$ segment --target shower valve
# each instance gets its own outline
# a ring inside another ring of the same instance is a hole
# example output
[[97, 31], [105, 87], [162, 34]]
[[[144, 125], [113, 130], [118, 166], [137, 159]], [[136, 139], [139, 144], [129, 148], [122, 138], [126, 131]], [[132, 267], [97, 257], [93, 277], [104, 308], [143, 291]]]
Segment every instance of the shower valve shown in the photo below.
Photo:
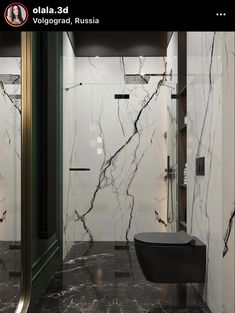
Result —
[[169, 179], [173, 179], [173, 169], [172, 168], [169, 168], [165, 169], [166, 174], [167, 173], [164, 177], [165, 180]]
[[168, 154], [167, 159], [167, 169], [165, 169], [166, 174], [167, 173], [164, 177], [165, 180], [169, 179], [173, 179], [174, 178], [173, 175], [174, 174], [173, 169], [174, 168], [170, 167], [170, 157]]

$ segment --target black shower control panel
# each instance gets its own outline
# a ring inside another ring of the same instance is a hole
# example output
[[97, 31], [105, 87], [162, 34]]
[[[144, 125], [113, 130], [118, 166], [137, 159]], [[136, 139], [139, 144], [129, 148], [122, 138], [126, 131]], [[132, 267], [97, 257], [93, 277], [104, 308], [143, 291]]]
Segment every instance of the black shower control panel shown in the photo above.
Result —
[[200, 158], [196, 158], [196, 175], [200, 176], [204, 176], [205, 174], [205, 157], [198, 157]]

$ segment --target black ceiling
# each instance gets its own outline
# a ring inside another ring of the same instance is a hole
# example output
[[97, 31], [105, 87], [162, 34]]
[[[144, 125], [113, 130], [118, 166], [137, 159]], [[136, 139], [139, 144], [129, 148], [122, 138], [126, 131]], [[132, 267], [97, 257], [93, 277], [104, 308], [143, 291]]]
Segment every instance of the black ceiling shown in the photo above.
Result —
[[147, 31], [86, 31], [82, 31], [78, 32], [68, 32], [69, 37], [74, 50], [75, 55], [81, 57], [104, 56], [108, 57], [111, 56], [166, 56], [167, 40], [167, 32]]
[[20, 57], [21, 53], [20, 36], [20, 32], [16, 31], [7, 31], [9, 32], [0, 31], [0, 57]]

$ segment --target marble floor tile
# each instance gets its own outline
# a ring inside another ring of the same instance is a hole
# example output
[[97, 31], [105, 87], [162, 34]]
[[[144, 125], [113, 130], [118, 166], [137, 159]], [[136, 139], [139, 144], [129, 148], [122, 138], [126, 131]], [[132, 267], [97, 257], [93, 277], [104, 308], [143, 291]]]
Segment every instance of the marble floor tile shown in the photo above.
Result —
[[48, 288], [34, 310], [33, 313], [46, 312], [71, 313], [75, 312], [82, 313], [168, 313], [211, 313], [199, 295], [190, 284], [154, 284], [149, 282], [144, 278], [136, 258], [133, 242], [129, 243], [129, 250], [119, 248], [126, 245], [122, 242], [95, 242], [92, 244], [85, 242], [81, 243], [77, 242], [73, 246], [65, 260], [62, 267], [56, 273]]
[[[20, 296], [20, 279], [21, 257], [20, 250], [10, 249], [14, 246], [12, 242], [5, 241], [1, 241], [0, 244], [0, 312], [10, 313], [14, 313]], [[19, 246], [19, 243], [16, 243], [16, 246]]]

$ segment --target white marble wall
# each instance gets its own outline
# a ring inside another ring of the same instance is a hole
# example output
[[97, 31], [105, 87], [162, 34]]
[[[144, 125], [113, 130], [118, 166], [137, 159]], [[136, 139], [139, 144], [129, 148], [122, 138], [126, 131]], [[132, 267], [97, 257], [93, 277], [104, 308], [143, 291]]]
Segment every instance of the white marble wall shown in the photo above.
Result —
[[[224, 207], [225, 192], [224, 191], [227, 187], [226, 180], [224, 176], [224, 165], [226, 161], [223, 157], [228, 154], [230, 149], [222, 144], [228, 139], [224, 132], [227, 123], [226, 118], [223, 114], [225, 111], [226, 97], [229, 97], [225, 84], [230, 84], [230, 91], [234, 89], [234, 82], [226, 80], [225, 83], [228, 67], [234, 71], [231, 61], [233, 51], [226, 46], [225, 33], [194, 32], [187, 34], [187, 98], [188, 120], [187, 150], [188, 176], [187, 210], [188, 232], [200, 238], [207, 246], [207, 265], [206, 282], [203, 295], [206, 301], [213, 313], [222, 313], [223, 300], [227, 301], [223, 295], [223, 271], [222, 252], [224, 247], [223, 240], [223, 236], [229, 216], [233, 208], [234, 195], [229, 187], [230, 192], [229, 203]], [[205, 176], [195, 176], [195, 158], [205, 156]], [[233, 115], [232, 105], [227, 106], [227, 116]], [[227, 269], [227, 271], [234, 274], [234, 266]], [[232, 130], [231, 129], [225, 133], [228, 135]], [[224, 215], [224, 223], [221, 222]], [[229, 293], [227, 288], [225, 293]], [[234, 312], [234, 309], [228, 312]]]
[[[177, 171], [177, 118], [176, 114], [177, 110], [177, 99], [169, 99], [167, 107], [167, 153], [170, 157], [170, 164], [173, 169], [174, 177], [171, 185], [169, 185], [169, 191], [171, 196], [171, 187], [172, 189], [172, 197], [173, 198], [169, 197], [169, 210], [170, 214], [173, 210], [173, 216], [172, 223], [168, 223], [168, 231], [177, 231], [177, 200], [176, 193]], [[178, 72], [178, 32], [174, 32], [171, 38], [167, 48], [167, 73], [171, 75], [168, 79], [168, 83], [171, 88], [171, 94], [177, 94]]]
[[[135, 233], [145, 231], [166, 231], [166, 199], [167, 185], [164, 179], [165, 174], [167, 150], [167, 142], [163, 135], [167, 129], [167, 103], [169, 102], [171, 89], [163, 76], [150, 78], [149, 84], [124, 84], [124, 70], [127, 74], [142, 73], [164, 73], [166, 69], [166, 60], [162, 58], [75, 58], [66, 34], [64, 34], [64, 237], [65, 255], [74, 240], [132, 240]], [[69, 171], [70, 167], [89, 167], [90, 171], [81, 172]], [[130, 99], [114, 100], [114, 94], [130, 94]]]
[[235, 132], [234, 125], [235, 121], [234, 100], [234, 90], [235, 86], [234, 71], [235, 62], [234, 61], [234, 45], [235, 43], [234, 32], [224, 33], [222, 37], [222, 62], [223, 67], [222, 98], [223, 102], [222, 115], [222, 126], [223, 124], [222, 133], [222, 148], [223, 152], [222, 156], [223, 160], [222, 169], [222, 180], [223, 186], [222, 190], [223, 212], [223, 286], [223, 312], [228, 313], [235, 313], [235, 307], [234, 296], [235, 292], [234, 279], [235, 279], [234, 270], [235, 263], [234, 256], [234, 246], [235, 244], [234, 237], [235, 201], [235, 185], [234, 181], [235, 169], [235, 157], [234, 153], [235, 149]]
[[20, 75], [20, 58], [0, 58], [0, 241], [20, 241], [21, 211], [21, 176], [20, 172], [21, 166], [21, 123], [20, 80], [16, 80]]

